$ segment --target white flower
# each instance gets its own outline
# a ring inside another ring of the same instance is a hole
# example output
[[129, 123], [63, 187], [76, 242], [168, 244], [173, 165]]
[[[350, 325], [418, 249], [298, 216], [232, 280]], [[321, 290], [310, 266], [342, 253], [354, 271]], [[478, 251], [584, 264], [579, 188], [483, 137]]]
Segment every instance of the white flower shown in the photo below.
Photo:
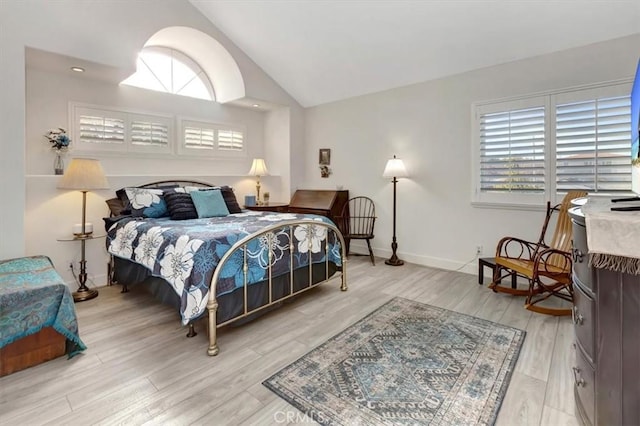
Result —
[[153, 204], [160, 202], [160, 196], [163, 192], [161, 190], [157, 190], [144, 188], [127, 188], [125, 189], [128, 199], [130, 200], [131, 204], [134, 209], [140, 209], [151, 206]]
[[298, 251], [301, 253], [305, 253], [309, 251], [309, 245], [311, 245], [311, 253], [319, 253], [321, 249], [321, 242], [326, 238], [327, 228], [323, 226], [313, 225], [300, 225], [295, 228], [294, 233], [295, 238], [299, 241], [298, 246]]
[[203, 299], [203, 295], [201, 290], [198, 287], [188, 290], [186, 297], [186, 305], [184, 311], [183, 321], [183, 325], [186, 325], [190, 319], [197, 317], [199, 314], [203, 312], [206, 306], [207, 298]]
[[142, 222], [130, 221], [123, 227], [117, 230], [115, 239], [111, 241], [108, 251], [115, 255], [126, 258], [131, 258], [133, 253], [132, 244], [133, 240], [138, 236], [137, 228]]
[[149, 269], [153, 270], [158, 251], [164, 240], [162, 233], [165, 229], [158, 226], [151, 228], [145, 233], [140, 236], [138, 244], [135, 250], [136, 261], [143, 264]]
[[[267, 269], [269, 265], [269, 260], [272, 267], [283, 257], [285, 252], [289, 247], [289, 234], [283, 229], [276, 233], [270, 232], [259, 237], [258, 242], [259, 245], [257, 251], [246, 250], [249, 257], [257, 260], [259, 264], [263, 269]], [[280, 243], [281, 239], [283, 243]]]
[[189, 240], [189, 236], [183, 235], [177, 239], [175, 246], [171, 244], [166, 247], [164, 253], [164, 257], [160, 263], [161, 267], [161, 275], [170, 282], [178, 294], [182, 294], [184, 287], [185, 281], [190, 275], [193, 265], [193, 258], [196, 252], [203, 243], [203, 241], [197, 239]]

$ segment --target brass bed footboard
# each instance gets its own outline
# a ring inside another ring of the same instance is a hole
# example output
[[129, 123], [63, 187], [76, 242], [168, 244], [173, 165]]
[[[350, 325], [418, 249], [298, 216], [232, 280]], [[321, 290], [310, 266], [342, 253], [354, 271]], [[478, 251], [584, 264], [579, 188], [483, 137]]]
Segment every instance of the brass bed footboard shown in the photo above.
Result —
[[[345, 243], [343, 236], [335, 225], [315, 220], [305, 219], [303, 220], [294, 220], [272, 225], [256, 233], [247, 236], [238, 241], [223, 255], [214, 272], [210, 285], [207, 305], [209, 346], [207, 352], [212, 357], [219, 353], [217, 342], [217, 328], [260, 311], [317, 286], [340, 275], [341, 281], [340, 291], [347, 291]], [[216, 292], [219, 276], [225, 265], [238, 250], [243, 258], [243, 289], [244, 297], [242, 313], [227, 321], [217, 324], [216, 316], [218, 305]], [[248, 273], [247, 246], [253, 241], [257, 241], [263, 246], [269, 247], [268, 254], [268, 272], [267, 276], [268, 288], [268, 302], [254, 309], [248, 309], [247, 295], [248, 291]], [[289, 267], [290, 283], [289, 293], [274, 300], [272, 282], [272, 260], [275, 235], [276, 230], [281, 231], [286, 230], [288, 237]], [[313, 275], [312, 248], [314, 240], [312, 236], [321, 235], [322, 231], [326, 234], [320, 250], [324, 250], [324, 258], [325, 270], [324, 279], [316, 283], [313, 282]], [[309, 276], [308, 286], [294, 290], [294, 256], [298, 253], [305, 253], [309, 254], [308, 270]], [[340, 245], [339, 254], [342, 263], [339, 275], [329, 276], [329, 243], [331, 234], [334, 234]], [[294, 244], [294, 231], [300, 227], [306, 231], [308, 245], [302, 251], [298, 244]]]

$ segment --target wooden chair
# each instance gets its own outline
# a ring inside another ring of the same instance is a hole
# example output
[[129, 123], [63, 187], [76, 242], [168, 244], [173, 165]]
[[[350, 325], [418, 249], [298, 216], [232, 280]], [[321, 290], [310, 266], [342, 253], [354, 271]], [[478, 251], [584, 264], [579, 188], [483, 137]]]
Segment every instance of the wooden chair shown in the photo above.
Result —
[[[547, 210], [545, 219], [539, 239], [535, 243], [512, 237], [504, 237], [497, 245], [493, 281], [489, 287], [495, 292], [502, 292], [515, 295], [522, 295], [526, 296], [525, 308], [532, 311], [552, 315], [571, 315], [571, 308], [557, 308], [538, 305], [553, 295], [573, 303], [573, 292], [571, 278], [572, 261], [571, 252], [572, 228], [568, 210], [571, 206], [571, 199], [587, 196], [587, 191], [569, 191], [561, 203], [553, 207], [547, 201]], [[520, 276], [528, 279], [528, 289], [520, 289], [501, 285], [501, 281], [508, 276]], [[549, 244], [545, 240], [548, 226], [554, 212], [558, 212], [555, 230]]]
[[339, 226], [345, 240], [346, 248], [346, 254], [349, 255], [350, 245], [350, 240], [366, 240], [372, 265], [375, 265], [375, 260], [371, 245], [370, 240], [374, 238], [374, 227], [376, 218], [374, 201], [367, 197], [360, 196], [349, 199], [348, 203], [344, 205], [342, 212], [339, 218]]

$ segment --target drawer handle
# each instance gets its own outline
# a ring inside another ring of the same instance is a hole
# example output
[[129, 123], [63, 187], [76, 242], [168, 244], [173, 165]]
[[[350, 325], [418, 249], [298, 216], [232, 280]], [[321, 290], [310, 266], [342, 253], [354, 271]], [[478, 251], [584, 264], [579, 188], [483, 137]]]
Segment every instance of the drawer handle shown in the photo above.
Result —
[[573, 372], [574, 376], [574, 381], [575, 385], [579, 387], [582, 386], [586, 386], [586, 382], [585, 381], [580, 375], [580, 368], [576, 367], [572, 367]]
[[584, 318], [578, 311], [578, 307], [576, 306], [574, 306], [572, 310], [572, 319], [574, 324], [577, 325], [582, 325], [584, 322]]
[[572, 249], [572, 256], [574, 263], [582, 263], [583, 261], [583, 253], [578, 249]]

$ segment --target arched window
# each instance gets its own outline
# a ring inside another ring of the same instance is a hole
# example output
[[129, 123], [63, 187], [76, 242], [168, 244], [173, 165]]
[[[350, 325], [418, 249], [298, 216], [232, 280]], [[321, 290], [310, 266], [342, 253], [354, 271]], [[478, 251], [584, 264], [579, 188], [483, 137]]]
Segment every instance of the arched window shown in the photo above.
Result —
[[138, 54], [136, 72], [120, 83], [126, 85], [207, 100], [215, 100], [213, 88], [207, 76], [197, 63], [184, 54], [176, 50], [165, 47], [154, 46], [145, 48]]

